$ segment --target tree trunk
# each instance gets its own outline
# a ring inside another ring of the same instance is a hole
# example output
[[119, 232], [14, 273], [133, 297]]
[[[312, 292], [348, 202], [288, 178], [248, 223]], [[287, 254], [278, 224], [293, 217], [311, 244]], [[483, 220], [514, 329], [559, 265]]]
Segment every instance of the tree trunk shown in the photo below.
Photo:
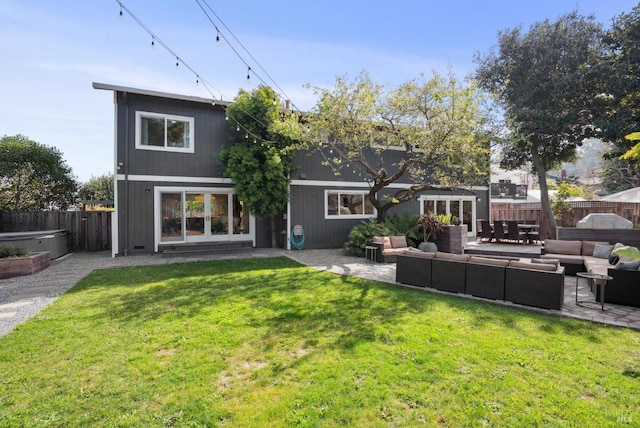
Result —
[[271, 215], [271, 248], [277, 248], [277, 240], [276, 221], [276, 217], [275, 215]]
[[532, 160], [538, 179], [541, 192], [541, 208], [549, 223], [551, 233], [549, 237], [556, 238], [557, 224], [551, 206], [548, 193], [548, 188], [546, 180], [546, 172], [541, 158], [536, 149], [535, 145], [531, 148]]

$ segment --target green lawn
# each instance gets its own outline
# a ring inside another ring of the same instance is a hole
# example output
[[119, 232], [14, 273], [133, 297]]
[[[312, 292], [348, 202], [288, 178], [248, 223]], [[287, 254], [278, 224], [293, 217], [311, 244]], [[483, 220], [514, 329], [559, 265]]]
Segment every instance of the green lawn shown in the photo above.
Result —
[[241, 427], [340, 426], [576, 426], [639, 426], [640, 417], [640, 332], [544, 315], [535, 312], [403, 288], [378, 282], [315, 271], [284, 258], [189, 263], [95, 271], [41, 313], [0, 340], [0, 427], [33, 426], [237, 426]]

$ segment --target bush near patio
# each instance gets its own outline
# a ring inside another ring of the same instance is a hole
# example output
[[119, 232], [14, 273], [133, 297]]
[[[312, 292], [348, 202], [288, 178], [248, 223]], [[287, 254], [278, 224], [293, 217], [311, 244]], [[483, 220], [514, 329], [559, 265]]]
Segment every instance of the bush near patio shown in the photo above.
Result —
[[416, 247], [421, 240], [421, 229], [418, 223], [419, 216], [408, 213], [402, 214], [389, 214], [383, 223], [373, 219], [361, 223], [353, 227], [348, 236], [348, 241], [343, 245], [344, 254], [360, 257], [364, 257], [366, 244], [375, 236], [405, 236], [409, 246]]
[[240, 426], [244, 427], [335, 426], [385, 427], [390, 426], [632, 426], [640, 421], [638, 385], [640, 374], [640, 332], [461, 298], [425, 292], [357, 278], [316, 271], [283, 258], [188, 263], [95, 271], [40, 313], [0, 340], [0, 426]]

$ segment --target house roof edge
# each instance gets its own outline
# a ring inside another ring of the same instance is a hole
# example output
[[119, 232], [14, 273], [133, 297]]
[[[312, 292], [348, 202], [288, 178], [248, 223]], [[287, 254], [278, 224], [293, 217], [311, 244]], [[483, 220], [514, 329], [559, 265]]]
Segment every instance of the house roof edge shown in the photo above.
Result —
[[215, 100], [215, 104], [218, 104], [226, 106], [232, 103], [228, 101], [217, 100], [212, 98], [205, 98], [193, 96], [169, 93], [145, 89], [122, 86], [96, 82], [92, 82], [92, 88], [100, 90], [105, 90], [117, 92], [125, 92], [143, 95], [179, 100], [203, 103], [212, 104]]

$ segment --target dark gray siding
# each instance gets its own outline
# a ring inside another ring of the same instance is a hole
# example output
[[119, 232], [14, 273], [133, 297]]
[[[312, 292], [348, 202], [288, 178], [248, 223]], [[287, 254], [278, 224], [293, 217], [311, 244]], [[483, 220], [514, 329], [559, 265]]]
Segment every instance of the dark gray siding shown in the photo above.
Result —
[[[217, 157], [221, 148], [228, 143], [228, 124], [222, 106], [147, 96], [146, 95], [118, 93], [118, 123], [117, 162], [123, 164], [117, 172], [121, 174], [201, 177], [220, 177], [222, 173]], [[135, 116], [137, 111], [194, 117], [194, 153], [180, 153], [139, 149], [135, 149]]]
[[[304, 228], [305, 236], [305, 248], [309, 249], [332, 248], [341, 248], [347, 239], [349, 231], [356, 225], [365, 220], [357, 219], [345, 219], [325, 220], [324, 215], [324, 193], [325, 189], [340, 189], [340, 187], [296, 186], [291, 186], [291, 225], [301, 224]], [[347, 190], [355, 190], [351, 188]]]

